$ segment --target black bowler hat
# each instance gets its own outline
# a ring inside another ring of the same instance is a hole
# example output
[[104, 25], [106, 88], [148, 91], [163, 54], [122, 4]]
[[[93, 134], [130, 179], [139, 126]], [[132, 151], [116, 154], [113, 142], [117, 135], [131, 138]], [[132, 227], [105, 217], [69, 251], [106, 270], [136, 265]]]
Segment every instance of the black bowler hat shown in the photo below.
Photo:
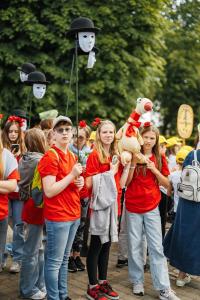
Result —
[[71, 26], [67, 33], [67, 36], [71, 37], [75, 35], [76, 33], [81, 32], [93, 32], [97, 33], [99, 30], [99, 28], [94, 27], [94, 24], [92, 20], [88, 18], [82, 17], [78, 17], [80, 18], [76, 18], [71, 24]]
[[23, 118], [24, 119], [28, 119], [27, 114], [24, 110], [20, 109], [15, 109], [13, 110], [11, 115], [17, 116]]
[[25, 84], [29, 85], [38, 84], [49, 84], [50, 82], [51, 81], [46, 81], [46, 78], [44, 73], [37, 71], [33, 71], [35, 72], [31, 72], [28, 76], [28, 80], [24, 82], [26, 83]]
[[30, 63], [25, 63], [20, 67], [18, 67], [18, 71], [19, 70], [27, 74], [28, 74], [35, 71], [36, 70], [36, 66], [34, 64]]

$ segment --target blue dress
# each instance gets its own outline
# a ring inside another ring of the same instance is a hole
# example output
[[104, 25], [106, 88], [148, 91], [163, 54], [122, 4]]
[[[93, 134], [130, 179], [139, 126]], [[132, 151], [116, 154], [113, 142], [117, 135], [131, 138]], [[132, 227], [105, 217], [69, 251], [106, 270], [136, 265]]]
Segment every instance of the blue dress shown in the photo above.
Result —
[[[164, 245], [164, 252], [167, 258], [169, 258], [170, 264], [179, 270], [186, 273], [199, 276], [200, 274], [200, 202], [196, 202], [190, 201], [180, 198], [175, 219], [173, 224], [167, 234], [164, 240], [163, 247]], [[188, 154], [185, 160], [183, 166], [184, 167], [191, 164], [194, 157], [194, 153], [193, 151]], [[200, 149], [197, 152], [197, 158], [200, 163]]]

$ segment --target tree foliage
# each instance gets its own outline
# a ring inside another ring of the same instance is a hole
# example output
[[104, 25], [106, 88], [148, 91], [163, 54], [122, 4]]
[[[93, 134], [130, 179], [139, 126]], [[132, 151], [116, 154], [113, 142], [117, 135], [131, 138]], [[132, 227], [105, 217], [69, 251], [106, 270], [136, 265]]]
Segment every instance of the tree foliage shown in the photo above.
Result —
[[[58, 0], [54, 1], [48, 0], [11, 0], [5, 2], [0, 11], [0, 24], [1, 28], [0, 39], [1, 43], [0, 52], [0, 102], [1, 112], [10, 113], [13, 107], [26, 107], [27, 99], [31, 94], [30, 88], [20, 84], [17, 69], [23, 62], [33, 62], [39, 70], [45, 73], [48, 80], [52, 82], [43, 100], [34, 101], [32, 113], [34, 114], [41, 111], [56, 108], [63, 114], [65, 113], [67, 100], [69, 94], [69, 115], [75, 119], [75, 100], [74, 94], [75, 86], [73, 81], [71, 93], [69, 89], [69, 82], [72, 58], [70, 50], [74, 45], [65, 35], [73, 19], [79, 16], [90, 17], [101, 30], [96, 39], [96, 45], [99, 50], [95, 67], [91, 69], [86, 69], [86, 56], [79, 56], [79, 94], [80, 104], [79, 111], [81, 119], [92, 120], [95, 116], [108, 117], [119, 124], [123, 120], [127, 117], [135, 99], [139, 96], [146, 96], [154, 99], [157, 92], [161, 88], [164, 81], [165, 59], [173, 62], [176, 58], [162, 58], [162, 52], [165, 48], [165, 34], [168, 21], [163, 12], [168, 9], [171, 1], [153, 0], [154, 1], [144, 0], [139, 1], [133, 0], [112, 0], [108, 1], [102, 0], [75, 0]], [[169, 37], [168, 46], [172, 45], [173, 39]], [[187, 60], [187, 68], [193, 68], [189, 64]], [[178, 30], [184, 30], [181, 24]], [[188, 46], [192, 44], [190, 39]], [[188, 32], [192, 31], [188, 27]]]
[[169, 29], [166, 33], [166, 42], [167, 50], [163, 56], [166, 61], [165, 71], [166, 73], [164, 80], [163, 87], [158, 96], [161, 101], [164, 114], [164, 132], [168, 129], [171, 133], [175, 133], [176, 129], [176, 119], [179, 106], [184, 103], [191, 105], [193, 107], [195, 115], [195, 125], [198, 121], [200, 116], [200, 111], [199, 106], [200, 96], [199, 92], [200, 88], [200, 12], [200, 1], [196, 0], [191, 1], [186, 0], [173, 11], [172, 10], [169, 16]]

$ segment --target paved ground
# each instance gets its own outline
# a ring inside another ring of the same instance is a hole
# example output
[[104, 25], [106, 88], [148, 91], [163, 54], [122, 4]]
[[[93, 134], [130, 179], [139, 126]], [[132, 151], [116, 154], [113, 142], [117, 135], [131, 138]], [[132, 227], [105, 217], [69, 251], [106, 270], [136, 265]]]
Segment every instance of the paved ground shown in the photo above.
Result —
[[[115, 267], [117, 259], [117, 248], [115, 244], [112, 248], [110, 259], [109, 268], [109, 279], [112, 285], [119, 293], [121, 300], [139, 300], [137, 299], [145, 300], [149, 300], [158, 299], [157, 292], [153, 291], [152, 284], [150, 275], [149, 271], [145, 273], [145, 296], [141, 298], [142, 297], [137, 297], [132, 294], [131, 285], [128, 280], [128, 275], [127, 268], [119, 269]], [[14, 275], [9, 273], [7, 269], [0, 273], [0, 300], [15, 300], [19, 299], [18, 280], [18, 275]], [[182, 288], [178, 288], [175, 286], [176, 270], [170, 268], [170, 276], [172, 287], [176, 292], [179, 297], [183, 300], [200, 300], [200, 277], [193, 277], [191, 283], [186, 287]], [[81, 300], [85, 299], [85, 294], [87, 283], [87, 276], [86, 272], [77, 272], [79, 273], [69, 274], [69, 296], [74, 300]], [[10, 259], [9, 262], [10, 265]]]

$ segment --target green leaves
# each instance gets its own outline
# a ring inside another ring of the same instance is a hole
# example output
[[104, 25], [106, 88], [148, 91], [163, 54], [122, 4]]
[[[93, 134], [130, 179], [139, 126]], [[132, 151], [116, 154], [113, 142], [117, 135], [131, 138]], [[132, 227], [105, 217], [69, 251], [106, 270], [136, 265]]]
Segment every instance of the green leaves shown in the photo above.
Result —
[[47, 0], [43, 1], [36, 0], [22, 1], [11, 0], [9, 5], [0, 11], [1, 31], [0, 61], [1, 65], [0, 76], [1, 87], [0, 91], [1, 107], [4, 113], [9, 113], [15, 107], [25, 107], [27, 99], [27, 88], [20, 83], [17, 67], [25, 62], [33, 62], [39, 70], [45, 73], [47, 78], [51, 83], [43, 100], [34, 102], [32, 114], [53, 108], [57, 108], [61, 114], [65, 113], [68, 97], [69, 99], [69, 114], [74, 120], [76, 115], [75, 96], [75, 81], [73, 77], [72, 91], [69, 90], [69, 85], [72, 57], [70, 49], [74, 47], [74, 41], [68, 40], [66, 34], [73, 19], [79, 16], [85, 16], [91, 18], [96, 26], [102, 29], [96, 37], [96, 47], [100, 50], [96, 56], [97, 62], [92, 70], [86, 69], [87, 61], [87, 56], [79, 56], [79, 110], [80, 118], [90, 121], [96, 116], [104, 118], [110, 118], [119, 125], [126, 119], [135, 103], [135, 99], [140, 96], [145, 96], [154, 99], [158, 91], [165, 82], [165, 65], [167, 57], [163, 58], [162, 52], [165, 48], [165, 34], [168, 29], [168, 19], [161, 13], [169, 7], [170, 1], [151, 1], [143, 0], [139, 1], [131, 0], [124, 1], [114, 0], [107, 1], [103, 0], [69, 1], [60, 0], [54, 1]]

